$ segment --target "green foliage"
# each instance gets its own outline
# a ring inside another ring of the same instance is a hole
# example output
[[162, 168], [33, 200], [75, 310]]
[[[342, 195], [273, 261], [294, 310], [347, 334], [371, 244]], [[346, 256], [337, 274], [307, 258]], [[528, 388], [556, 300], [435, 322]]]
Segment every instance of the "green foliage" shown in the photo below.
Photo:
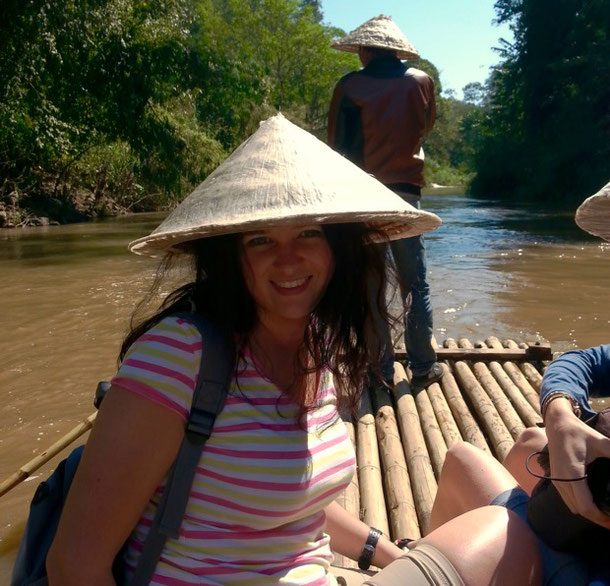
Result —
[[[319, 0], [67, 0], [63, 2], [4, 0], [0, 18], [0, 208], [10, 209], [17, 220], [32, 212], [65, 222], [124, 210], [139, 211], [171, 206], [201, 180], [266, 118], [278, 111], [324, 140], [328, 106], [334, 85], [342, 75], [359, 67], [357, 56], [331, 49], [331, 41], [345, 33], [324, 23]], [[413, 64], [429, 73], [436, 82], [439, 106], [436, 129], [427, 142], [429, 181], [452, 183], [468, 171], [469, 152], [466, 138], [472, 133], [471, 112], [476, 106], [442, 98], [438, 72], [432, 63], [422, 59]]]
[[[88, 151], [125, 140], [141, 163], [155, 151], [155, 144], [147, 141], [151, 135], [171, 135], [164, 121], [150, 115], [151, 106], [181, 93], [188, 82], [188, 30], [191, 20], [188, 0], [101, 0], [54, 2], [25, 2], [6, 0], [3, 5], [4, 16], [0, 26], [0, 168], [5, 196], [8, 190], [40, 200], [53, 184], [52, 198], [73, 183], [83, 182], [74, 177], [76, 164]], [[95, 184], [88, 187], [95, 192]], [[56, 178], [50, 184], [49, 176]]]
[[577, 203], [607, 182], [610, 156], [610, 87], [607, 82], [610, 76], [610, 4], [604, 0], [497, 0], [496, 7], [499, 22], [509, 22], [515, 36], [514, 44], [505, 44], [502, 52], [503, 62], [493, 73], [488, 83], [488, 98], [476, 160], [477, 175], [472, 187], [475, 193], [508, 196], [512, 198], [563, 200]]
[[198, 61], [198, 85], [203, 88], [198, 101], [199, 116], [205, 128], [227, 148], [233, 148], [255, 129], [261, 119], [278, 110], [310, 131], [321, 135], [325, 128], [328, 105], [334, 84], [342, 75], [358, 65], [355, 56], [336, 52], [329, 47], [335, 30], [321, 25], [313, 3], [294, 0], [200, 0], [198, 25], [194, 35], [195, 50]]

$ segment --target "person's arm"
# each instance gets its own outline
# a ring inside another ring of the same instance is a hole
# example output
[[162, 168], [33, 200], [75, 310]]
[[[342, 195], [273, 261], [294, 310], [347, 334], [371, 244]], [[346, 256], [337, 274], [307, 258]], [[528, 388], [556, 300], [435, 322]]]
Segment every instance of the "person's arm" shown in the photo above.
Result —
[[327, 143], [331, 148], [335, 149], [335, 144], [339, 106], [341, 99], [342, 91], [338, 83], [334, 89], [330, 104], [328, 115], [327, 132]]
[[429, 133], [433, 128], [435, 123], [436, 117], [435, 89], [433, 80], [430, 77], [430, 83], [431, 87], [430, 94], [430, 98], [426, 110], [425, 114], [426, 118], [426, 125], [424, 133], [425, 134]]
[[562, 391], [571, 395], [580, 405], [585, 419], [594, 415], [594, 411], [589, 406], [588, 399], [595, 395], [610, 395], [610, 343], [586, 349], [566, 352], [549, 364], [544, 375], [540, 393], [540, 401], [544, 402], [545, 397], [553, 392]]
[[[336, 502], [332, 502], [325, 509], [327, 522], [326, 531], [330, 538], [331, 549], [335, 552], [357, 561], [361, 554], [369, 533], [370, 527], [350, 514]], [[383, 568], [405, 553], [393, 543], [382, 535], [378, 542], [371, 562], [372, 566]]]
[[[600, 457], [610, 458], [610, 439], [591, 428], [575, 415], [572, 403], [568, 398], [551, 393], [566, 393], [578, 402], [585, 419], [594, 413], [587, 402], [590, 395], [603, 392], [610, 384], [610, 344], [583, 350], [567, 352], [551, 363], [544, 375], [541, 390], [541, 402], [544, 403], [546, 397], [556, 397], [546, 405], [544, 420], [548, 441], [551, 475], [558, 478], [578, 478], [584, 475], [587, 464]], [[554, 482], [555, 486], [570, 510], [610, 529], [610, 518], [599, 510], [593, 502], [586, 480], [572, 482]]]
[[149, 500], [174, 461], [184, 434], [184, 420], [176, 413], [158, 404], [118, 387], [112, 387], [105, 398], [68, 495], [56, 536], [47, 558], [47, 567], [50, 586], [66, 586], [86, 584], [90, 586], [111, 586], [115, 584], [111, 570], [113, 560], [138, 521]]

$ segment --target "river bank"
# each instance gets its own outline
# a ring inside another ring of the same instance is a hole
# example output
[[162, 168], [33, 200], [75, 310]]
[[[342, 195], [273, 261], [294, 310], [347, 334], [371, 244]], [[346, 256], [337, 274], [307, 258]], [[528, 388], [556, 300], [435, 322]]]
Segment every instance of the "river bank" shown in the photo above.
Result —
[[[14, 190], [0, 200], [0, 228], [7, 229], [29, 227], [52, 226], [83, 222], [104, 218], [111, 218], [139, 212], [163, 212], [168, 206], [153, 206], [145, 197], [124, 203], [121, 197], [102, 189], [94, 191], [74, 188], [68, 185], [58, 187], [48, 181], [45, 190], [32, 194], [20, 194]], [[425, 195], [436, 195], [465, 193], [467, 187], [463, 185], [452, 186], [442, 185], [433, 182], [422, 190]]]

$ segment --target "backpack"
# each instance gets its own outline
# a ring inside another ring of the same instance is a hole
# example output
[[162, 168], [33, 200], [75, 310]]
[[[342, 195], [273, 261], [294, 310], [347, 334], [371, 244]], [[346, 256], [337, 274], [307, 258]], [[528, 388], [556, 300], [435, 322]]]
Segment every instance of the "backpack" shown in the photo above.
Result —
[[[234, 365], [234, 349], [230, 334], [222, 330], [207, 318], [194, 313], [178, 313], [172, 315], [190, 321], [200, 330], [205, 350], [205, 367], [202, 359], [188, 419], [185, 428], [185, 435], [171, 470], [158, 508], [133, 577], [129, 582], [129, 586], [147, 586], [154, 571], [167, 537], [177, 538], [203, 445], [210, 435], [216, 417], [224, 405]], [[51, 476], [39, 485], [31, 502], [29, 515], [19, 547], [10, 586], [44, 586], [48, 585], [45, 566], [47, 554], [56, 533], [64, 502], [84, 449], [82, 445], [72, 451], [68, 457], [59, 464]], [[122, 584], [124, 546], [114, 559], [113, 572], [118, 585]]]

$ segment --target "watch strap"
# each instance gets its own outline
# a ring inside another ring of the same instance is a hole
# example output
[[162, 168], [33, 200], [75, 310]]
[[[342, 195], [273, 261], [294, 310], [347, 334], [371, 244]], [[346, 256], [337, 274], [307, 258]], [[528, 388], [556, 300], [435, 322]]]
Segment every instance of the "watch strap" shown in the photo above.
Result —
[[364, 545], [360, 556], [358, 560], [358, 567], [362, 570], [368, 570], [370, 567], [372, 559], [376, 550], [377, 544], [383, 532], [375, 528], [371, 527], [366, 541]]

